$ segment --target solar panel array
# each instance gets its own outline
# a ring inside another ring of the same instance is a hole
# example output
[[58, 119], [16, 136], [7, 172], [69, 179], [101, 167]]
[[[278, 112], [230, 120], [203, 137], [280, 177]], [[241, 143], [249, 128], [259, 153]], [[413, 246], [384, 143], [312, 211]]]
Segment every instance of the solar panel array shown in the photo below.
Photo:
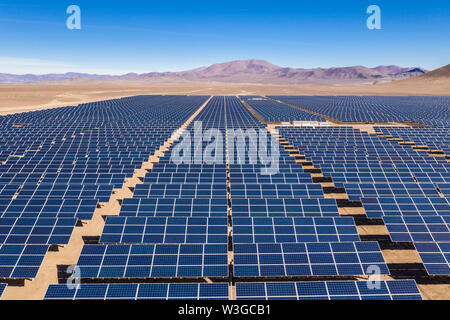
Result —
[[207, 97], [159, 96], [140, 96], [83, 104], [76, 107], [68, 107], [0, 116], [0, 161], [0, 270], [0, 280], [5, 281], [16, 279], [31, 279], [35, 277], [50, 245], [67, 245], [79, 220], [91, 220], [98, 204], [109, 201], [114, 188], [121, 188], [126, 178], [132, 177], [135, 168], [141, 168], [143, 163], [206, 101]]
[[[419, 242], [442, 243], [450, 242], [449, 218], [450, 214], [450, 198], [446, 197], [447, 181], [450, 171], [450, 165], [444, 157], [431, 157], [425, 150], [415, 150], [408, 145], [404, 145], [349, 127], [306, 128], [292, 127], [279, 127], [279, 132], [295, 148], [317, 167], [321, 169], [324, 176], [332, 178], [335, 187], [344, 189], [350, 201], [361, 201], [368, 218], [382, 218], [389, 232], [391, 240], [395, 242]], [[429, 275], [448, 273], [448, 262], [443, 255], [434, 262], [440, 267], [429, 266], [430, 259], [423, 260]], [[420, 132], [420, 128], [408, 129], [385, 127], [380, 129], [384, 134], [413, 131]], [[414, 136], [406, 137], [399, 135], [409, 141], [413, 141]], [[442, 141], [442, 135], [437, 135], [437, 141]]]
[[[123, 200], [119, 217], [108, 217], [100, 241], [101, 245], [85, 245], [77, 265], [81, 268], [81, 277], [106, 281], [126, 278], [133, 279], [198, 279], [204, 277], [215, 279], [217, 287], [222, 289], [221, 298], [228, 297], [228, 292], [224, 291], [232, 271], [237, 282], [250, 276], [256, 279], [267, 276], [283, 277], [287, 275], [366, 275], [368, 265], [378, 266], [383, 274], [389, 273], [377, 243], [360, 241], [353, 218], [339, 216], [336, 200], [324, 198], [323, 191], [290, 155], [280, 147], [280, 173], [273, 175], [263, 174], [265, 165], [249, 161], [260, 152], [244, 146], [245, 153], [231, 152], [226, 145], [215, 143], [214, 163], [197, 162], [198, 150], [203, 151], [209, 142], [201, 141], [180, 164], [173, 161], [173, 151], [177, 144], [171, 147], [134, 190], [133, 198]], [[215, 128], [225, 136], [230, 132], [241, 129], [267, 130], [236, 97], [214, 97], [188, 127], [177, 142], [194, 137], [199, 127], [195, 121], [202, 121], [202, 133]], [[100, 285], [94, 296], [101, 299], [120, 298], [150, 298], [139, 294], [142, 285], [131, 284], [121, 287], [111, 284]], [[50, 287], [46, 298], [62, 298], [74, 299], [95, 298], [84, 291], [89, 285], [82, 284], [75, 293], [60, 286]], [[205, 297], [196, 290], [198, 284], [191, 284], [187, 298], [193, 299]], [[165, 286], [163, 292], [149, 294], [154, 298], [172, 298]], [[234, 253], [233, 268], [229, 269], [230, 239]], [[267, 149], [272, 152], [272, 142], [269, 138]]]
[[286, 105], [263, 97], [257, 96], [241, 96], [240, 98], [252, 108], [256, 113], [260, 115], [263, 120], [267, 122], [280, 122], [303, 121], [317, 121], [322, 122], [326, 120], [321, 117]]
[[[45, 299], [88, 299], [229, 299], [229, 281], [235, 282], [237, 299], [422, 299], [414, 280], [396, 280], [374, 283], [370, 281], [341, 281], [340, 277], [356, 278], [372, 274], [374, 268], [384, 275], [390, 275], [378, 242], [360, 240], [353, 217], [340, 217], [336, 200], [327, 198], [322, 187], [270, 134], [257, 117], [267, 122], [298, 121], [325, 121], [322, 117], [264, 97], [247, 96], [243, 97], [213, 97], [135, 188], [132, 198], [122, 199], [119, 216], [107, 217], [99, 244], [85, 244], [78, 261], [82, 283], [71, 289], [64, 284], [49, 286]], [[0, 162], [0, 279], [34, 278], [50, 245], [67, 245], [78, 220], [89, 220], [100, 203], [109, 201], [113, 190], [122, 187], [124, 183], [208, 98], [198, 96], [140, 96], [0, 117]], [[279, 127], [278, 132], [339, 188], [345, 189], [351, 200], [362, 202], [369, 218], [383, 218], [392, 240], [414, 242], [429, 274], [447, 275], [449, 266], [449, 230], [450, 204], [446, 197], [450, 182], [450, 167], [445, 158], [430, 157], [427, 153], [348, 127]], [[273, 97], [304, 109], [345, 121], [398, 121], [428, 119], [433, 129], [424, 134], [393, 129], [384, 133], [406, 138], [444, 150], [448, 143], [446, 127], [448, 100], [442, 97], [422, 97], [418, 102], [406, 97]], [[278, 150], [275, 174], [268, 169], [274, 164], [269, 156]], [[193, 148], [179, 150], [184, 142], [194, 142]], [[260, 158], [265, 152], [269, 161], [263, 164]], [[425, 111], [421, 104], [434, 105]], [[213, 283], [204, 283], [205, 276]]]
[[395, 122], [410, 121], [424, 123], [437, 121], [441, 122], [450, 121], [450, 116], [448, 110], [450, 103], [450, 97], [446, 96], [433, 97], [429, 96], [420, 97], [418, 96], [387, 97], [379, 96], [272, 96], [272, 98], [339, 120], [349, 122]]
[[450, 154], [450, 120], [446, 124], [438, 127], [434, 126], [426, 127], [374, 127], [375, 131], [387, 135], [391, 136], [394, 138], [399, 138], [409, 142], [413, 142], [419, 146], [426, 146], [433, 150], [442, 150], [446, 155]]

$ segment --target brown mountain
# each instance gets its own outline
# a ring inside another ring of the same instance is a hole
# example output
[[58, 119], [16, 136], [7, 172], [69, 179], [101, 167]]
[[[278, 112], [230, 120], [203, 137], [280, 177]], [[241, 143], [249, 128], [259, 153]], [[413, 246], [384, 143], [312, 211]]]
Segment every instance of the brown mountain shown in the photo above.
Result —
[[[406, 68], [395, 66], [391, 66], [371, 68], [360, 66], [329, 68], [315, 68], [311, 69], [280, 67], [263, 60], [253, 60], [241, 60], [215, 64], [208, 67], [202, 67], [192, 70], [179, 72], [147, 73], [135, 76], [135, 79], [153, 82], [164, 82], [179, 81], [183, 82], [192, 81], [211, 81], [235, 83], [294, 84], [326, 84], [330, 85], [341, 84], [369, 84], [381, 82], [386, 82], [413, 77], [426, 72], [425, 70], [418, 68]], [[121, 79], [132, 79], [128, 74]]]
[[420, 78], [429, 79], [450, 79], [450, 64], [447, 65], [438, 69], [436, 69], [421, 76]]
[[243, 60], [214, 64], [210, 66], [197, 68], [192, 70], [177, 72], [153, 72], [141, 74], [131, 73], [120, 76], [98, 75], [90, 75], [70, 73], [62, 75], [43, 75], [37, 76], [29, 75], [23, 76], [0, 74], [0, 83], [11, 83], [41, 81], [50, 81], [69, 80], [73, 78], [91, 78], [99, 80], [106, 79], [117, 79], [125, 81], [136, 81], [150, 83], [183, 82], [206, 82], [247, 83], [305, 85], [339, 85], [370, 84], [386, 82], [414, 77], [427, 72], [420, 68], [406, 68], [395, 66], [379, 66], [375, 68], [360, 66], [325, 68], [314, 68], [310, 69], [281, 67], [266, 61], [253, 59], [251, 60]]

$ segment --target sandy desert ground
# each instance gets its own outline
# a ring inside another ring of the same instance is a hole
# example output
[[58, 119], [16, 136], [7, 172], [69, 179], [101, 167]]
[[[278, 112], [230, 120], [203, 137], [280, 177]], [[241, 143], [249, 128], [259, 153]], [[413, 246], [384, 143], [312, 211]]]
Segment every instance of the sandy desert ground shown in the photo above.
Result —
[[368, 86], [294, 86], [263, 84], [198, 83], [171, 83], [149, 84], [142, 82], [94, 80], [73, 80], [55, 83], [19, 84], [15, 85], [0, 85], [0, 114], [5, 114], [72, 105], [76, 105], [80, 103], [145, 94], [177, 94], [200, 95], [450, 95], [450, 78], [444, 79], [412, 79]]

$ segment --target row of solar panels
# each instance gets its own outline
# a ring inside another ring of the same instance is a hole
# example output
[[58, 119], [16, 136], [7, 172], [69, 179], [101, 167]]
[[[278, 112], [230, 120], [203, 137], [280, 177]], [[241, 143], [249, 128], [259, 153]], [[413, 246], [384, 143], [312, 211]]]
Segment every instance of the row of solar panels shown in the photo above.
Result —
[[[236, 283], [236, 300], [243, 300], [421, 300], [421, 295], [414, 280], [390, 280], [381, 281], [377, 284], [367, 281], [344, 281], [290, 282], [278, 282]], [[193, 300], [228, 300], [230, 296], [228, 283], [143, 283], [139, 284], [83, 284], [70, 287], [66, 285], [50, 285], [45, 297], [46, 300], [88, 300], [92, 299], [99, 300], [178, 300], [182, 299]]]

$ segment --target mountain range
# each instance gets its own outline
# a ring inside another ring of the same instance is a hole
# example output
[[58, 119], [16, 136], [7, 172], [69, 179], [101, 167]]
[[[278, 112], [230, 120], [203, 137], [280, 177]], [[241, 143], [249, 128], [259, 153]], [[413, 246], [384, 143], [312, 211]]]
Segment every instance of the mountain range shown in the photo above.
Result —
[[176, 72], [152, 72], [140, 74], [132, 73], [119, 76], [78, 73], [53, 74], [37, 75], [32, 74], [18, 75], [0, 73], [0, 84], [64, 81], [68, 80], [103, 79], [107, 80], [116, 79], [127, 81], [136, 81], [148, 83], [183, 82], [216, 82], [239, 83], [284, 84], [332, 85], [372, 84], [412, 78], [429, 72], [419, 67], [401, 67], [393, 65], [370, 68], [362, 66], [305, 69], [301, 68], [280, 67], [264, 60], [253, 60], [243, 60], [214, 64], [210, 66], [197, 68], [192, 70]]

